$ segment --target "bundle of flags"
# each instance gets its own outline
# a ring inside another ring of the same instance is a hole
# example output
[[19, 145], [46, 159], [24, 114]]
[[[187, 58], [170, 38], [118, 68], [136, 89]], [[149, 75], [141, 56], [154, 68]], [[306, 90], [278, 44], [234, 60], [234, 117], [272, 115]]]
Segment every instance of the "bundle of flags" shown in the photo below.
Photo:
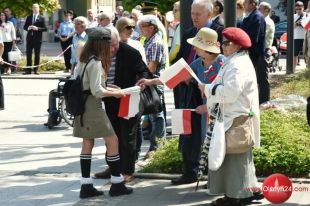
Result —
[[120, 100], [120, 104], [119, 109], [118, 116], [123, 118], [128, 119], [135, 116], [139, 111], [140, 95], [140, 88], [139, 86], [135, 86], [129, 88], [123, 89], [123, 93], [124, 92], [126, 96], [122, 97]]

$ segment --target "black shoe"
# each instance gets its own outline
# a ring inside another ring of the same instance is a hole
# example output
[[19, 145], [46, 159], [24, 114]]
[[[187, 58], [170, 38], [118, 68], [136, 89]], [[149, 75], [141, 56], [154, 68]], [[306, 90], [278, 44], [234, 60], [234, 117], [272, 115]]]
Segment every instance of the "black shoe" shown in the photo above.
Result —
[[24, 72], [21, 74], [26, 75], [30, 75], [32, 73], [30, 72]]
[[173, 180], [171, 180], [172, 185], [176, 185], [189, 184], [196, 182], [197, 182], [197, 178], [191, 178], [183, 176], [180, 177], [180, 178]]
[[253, 196], [246, 198], [244, 198], [240, 199], [242, 203], [246, 204], [250, 204], [253, 202], [251, 201], [256, 201], [261, 200], [265, 198], [263, 194], [260, 192], [255, 192], [254, 191]]
[[133, 189], [129, 187], [126, 187], [124, 183], [125, 182], [120, 182], [122, 183], [112, 184], [109, 191], [110, 196], [114, 196], [127, 195], [132, 193], [133, 191]]
[[36, 71], [34, 73], [35, 75], [39, 75], [40, 73]]
[[101, 191], [98, 191], [97, 189], [93, 187], [93, 184], [82, 184], [81, 187], [80, 194], [80, 198], [86, 198], [98, 196], [105, 194]]

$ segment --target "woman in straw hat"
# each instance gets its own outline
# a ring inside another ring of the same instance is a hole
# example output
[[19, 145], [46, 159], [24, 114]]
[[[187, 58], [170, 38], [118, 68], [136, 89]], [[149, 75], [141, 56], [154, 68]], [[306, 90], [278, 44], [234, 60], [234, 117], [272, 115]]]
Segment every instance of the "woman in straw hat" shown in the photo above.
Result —
[[[184, 174], [178, 179], [172, 180], [172, 184], [176, 185], [193, 183], [197, 181], [197, 173], [198, 163], [200, 156], [201, 144], [206, 135], [207, 115], [206, 99], [202, 97], [198, 88], [197, 81], [190, 79], [185, 81], [189, 86], [188, 92], [185, 95], [190, 99], [186, 105], [182, 108], [195, 109], [195, 112], [192, 117], [192, 129], [193, 133], [190, 135], [180, 135], [180, 148], [183, 154]], [[189, 44], [193, 45], [199, 58], [194, 61], [190, 66], [196, 74], [200, 81], [206, 84], [211, 83], [215, 78], [220, 68], [224, 61], [224, 56], [220, 54], [220, 45], [217, 41], [218, 35], [214, 30], [207, 28], [201, 28], [195, 37], [187, 40]], [[143, 86], [145, 85], [160, 84], [162, 83], [158, 79], [142, 79], [137, 83]]]
[[[250, 122], [249, 127], [245, 127], [251, 135], [252, 143], [242, 151], [234, 152], [227, 150], [228, 143], [226, 138], [226, 154], [222, 164], [217, 171], [213, 171], [209, 170], [208, 175], [208, 186], [211, 194], [225, 194], [224, 197], [212, 202], [211, 205], [216, 206], [216, 205], [225, 206], [245, 205], [254, 200], [262, 199], [264, 197], [259, 193], [255, 193], [245, 188], [258, 188], [252, 153], [252, 145], [259, 148], [260, 142], [259, 107], [258, 94], [258, 90], [255, 70], [248, 54], [247, 50], [251, 45], [251, 41], [248, 35], [242, 29], [230, 27], [225, 29], [223, 32], [224, 41], [222, 46], [224, 54], [227, 58], [218, 75], [214, 81], [210, 84], [199, 84], [201, 90], [206, 96], [208, 100], [208, 110], [210, 114], [211, 125], [214, 125], [217, 114], [221, 113], [223, 117], [225, 136], [227, 139], [229, 130], [233, 129], [236, 127], [246, 125], [243, 123], [238, 124], [234, 121], [241, 118], [246, 118], [246, 121]], [[212, 134], [214, 126], [210, 126]], [[246, 134], [241, 133], [237, 133], [238, 136]], [[216, 133], [218, 130], [214, 130]]]

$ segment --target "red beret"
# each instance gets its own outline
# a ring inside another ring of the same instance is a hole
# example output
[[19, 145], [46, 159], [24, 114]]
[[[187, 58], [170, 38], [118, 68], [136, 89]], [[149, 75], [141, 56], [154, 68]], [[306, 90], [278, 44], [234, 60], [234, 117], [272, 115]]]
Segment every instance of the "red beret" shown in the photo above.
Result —
[[246, 32], [239, 28], [233, 27], [227, 27], [229, 28], [225, 28], [222, 33], [225, 38], [230, 41], [246, 49], [252, 46], [251, 40]]

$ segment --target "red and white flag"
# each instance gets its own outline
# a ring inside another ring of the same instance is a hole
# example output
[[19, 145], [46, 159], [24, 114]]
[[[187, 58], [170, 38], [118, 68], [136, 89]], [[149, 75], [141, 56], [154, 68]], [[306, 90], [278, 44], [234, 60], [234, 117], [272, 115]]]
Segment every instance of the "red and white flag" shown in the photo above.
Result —
[[191, 77], [192, 76], [193, 77], [200, 82], [195, 74], [183, 58], [182, 58], [179, 60], [168, 69], [167, 69], [161, 74], [159, 78], [161, 82], [163, 82], [169, 89], [173, 89], [176, 86], [181, 82]]
[[310, 27], [310, 17], [309, 16], [305, 18], [304, 17], [301, 21], [301, 24], [305, 30], [308, 30]]
[[173, 134], [190, 134], [192, 133], [191, 122], [191, 116], [192, 110], [190, 109], [176, 109], [171, 112], [172, 135]]
[[123, 118], [128, 119], [135, 116], [139, 111], [140, 95], [140, 88], [139, 86], [136, 86], [125, 89], [123, 89], [123, 92], [127, 95], [120, 99], [120, 103], [119, 108], [118, 117], [122, 117]]

